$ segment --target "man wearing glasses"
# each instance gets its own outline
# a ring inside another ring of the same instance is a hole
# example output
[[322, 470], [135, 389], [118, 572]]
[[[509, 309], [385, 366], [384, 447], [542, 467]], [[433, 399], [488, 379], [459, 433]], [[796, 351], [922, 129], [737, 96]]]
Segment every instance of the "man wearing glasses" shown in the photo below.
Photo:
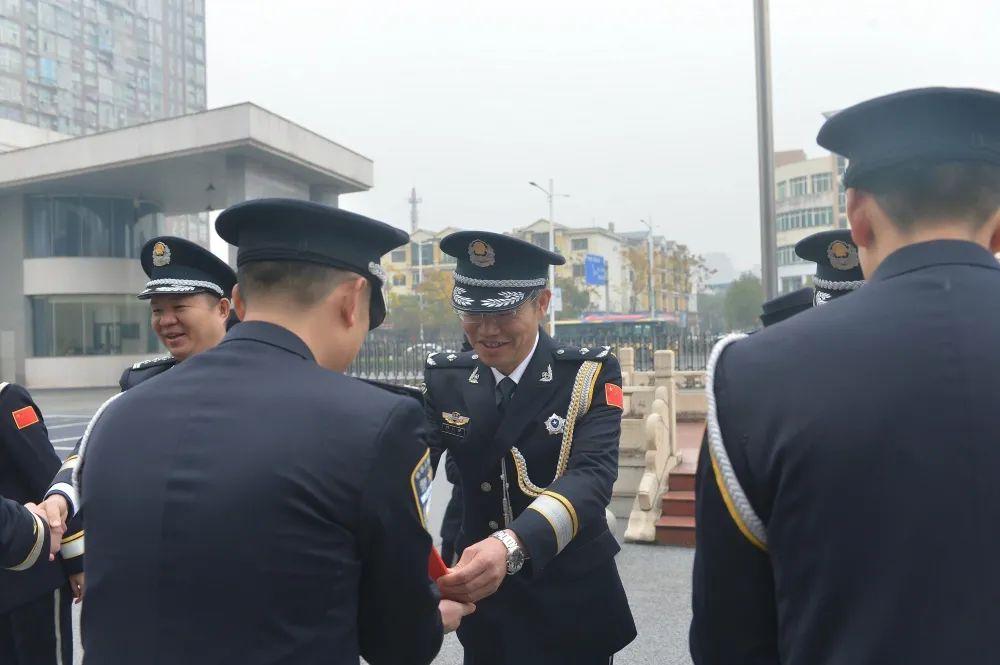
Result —
[[435, 466], [445, 450], [455, 460], [463, 489], [463, 522], [457, 546], [458, 564], [437, 581], [444, 597], [478, 604], [476, 613], [466, 618], [459, 630], [467, 665], [542, 662], [552, 665], [606, 663], [636, 636], [635, 626], [613, 557], [620, 549], [604, 517], [617, 473], [622, 407], [620, 366], [607, 346], [593, 349], [563, 346], [540, 330], [552, 295], [545, 280], [549, 266], [563, 264], [565, 258], [518, 239], [493, 233], [464, 231], [443, 238], [440, 249], [457, 259], [452, 302], [473, 350], [431, 354], [425, 371], [426, 411], [432, 426], [431, 452]]

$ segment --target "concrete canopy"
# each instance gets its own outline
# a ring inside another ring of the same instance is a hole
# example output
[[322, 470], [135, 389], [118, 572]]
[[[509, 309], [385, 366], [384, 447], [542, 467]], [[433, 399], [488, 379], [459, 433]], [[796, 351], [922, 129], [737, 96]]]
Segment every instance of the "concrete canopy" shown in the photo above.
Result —
[[249, 102], [106, 132], [49, 143], [0, 154], [0, 190], [4, 194], [74, 194], [128, 196], [157, 203], [167, 215], [202, 212], [260, 196], [286, 196], [336, 204], [338, 195], [370, 189], [374, 180], [372, 160]]

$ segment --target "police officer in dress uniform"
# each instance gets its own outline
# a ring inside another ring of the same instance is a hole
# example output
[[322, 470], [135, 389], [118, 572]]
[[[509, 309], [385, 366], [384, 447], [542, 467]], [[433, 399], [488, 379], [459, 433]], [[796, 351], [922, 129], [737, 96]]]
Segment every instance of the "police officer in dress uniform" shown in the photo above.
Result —
[[[71, 613], [72, 594], [66, 577], [77, 572], [71, 558], [32, 563], [43, 549], [43, 539], [50, 533], [47, 527], [32, 531], [32, 548], [22, 559], [0, 570], [0, 663], [15, 665], [53, 665], [72, 662], [73, 645]], [[26, 389], [16, 384], [0, 383], [0, 495], [21, 503], [41, 500], [60, 463], [49, 437], [41, 412]], [[75, 543], [67, 538], [64, 555], [70, 553]]]
[[901, 92], [847, 108], [824, 123], [817, 142], [850, 160], [846, 175], [848, 217], [867, 284], [857, 291], [743, 339], [733, 335], [716, 346], [707, 369], [709, 444], [699, 458], [691, 652], [695, 664], [776, 663], [787, 665], [995, 663], [1000, 591], [1000, 486], [994, 477], [1000, 463], [997, 433], [1000, 429], [1000, 310], [992, 305], [1000, 288], [1000, 268], [993, 254], [1000, 249], [1000, 94], [981, 90], [934, 88]]
[[305, 201], [264, 199], [234, 205], [220, 215], [215, 226], [220, 236], [238, 248], [239, 283], [233, 299], [241, 320], [218, 346], [189, 358], [162, 376], [115, 396], [98, 411], [82, 447], [77, 477], [89, 527], [88, 598], [84, 617], [84, 645], [88, 658], [103, 664], [151, 662], [198, 664], [358, 663], [359, 653], [370, 663], [430, 663], [441, 645], [443, 628], [453, 628], [471, 606], [441, 600], [427, 572], [431, 541], [423, 521], [432, 478], [426, 424], [419, 401], [344, 375], [367, 334], [385, 318], [381, 256], [409, 240], [401, 230], [356, 214]]
[[763, 303], [761, 320], [764, 327], [780, 322], [815, 305], [820, 305], [852, 292], [865, 284], [858, 257], [858, 250], [848, 230], [833, 230], [820, 232], [807, 237], [796, 243], [795, 252], [799, 257], [817, 263], [817, 269], [812, 288], [807, 287], [779, 296]]
[[613, 556], [621, 549], [609, 529], [604, 515], [617, 474], [622, 405], [620, 366], [607, 347], [593, 349], [563, 346], [540, 330], [551, 295], [545, 284], [549, 265], [564, 263], [563, 257], [520, 240], [495, 233], [462, 231], [441, 239], [441, 250], [457, 259], [452, 300], [473, 350], [461, 353], [444, 352], [429, 356], [425, 370], [426, 408], [433, 435], [431, 447], [435, 463], [445, 451], [455, 459], [463, 489], [463, 522], [457, 546], [463, 554], [451, 573], [437, 580], [444, 596], [477, 602], [477, 611], [458, 629], [467, 665], [519, 663], [573, 664], [606, 663], [637, 634]]
[[796, 255], [805, 260], [814, 262], [818, 265], [813, 281], [814, 298], [812, 303], [817, 306], [848, 294], [864, 285], [864, 277], [860, 263], [858, 248], [851, 237], [850, 230], [843, 229], [818, 232], [799, 241], [794, 247]]
[[[149, 280], [137, 297], [150, 302], [152, 328], [163, 345], [170, 351], [168, 355], [138, 362], [125, 369], [118, 382], [123, 392], [170, 369], [187, 358], [219, 343], [230, 325], [232, 290], [236, 282], [236, 274], [229, 265], [201, 246], [179, 237], [161, 236], [149, 240], [140, 251], [140, 263]], [[51, 522], [59, 523], [75, 512], [76, 495], [72, 488], [72, 476], [79, 459], [79, 440], [72, 453], [68, 456], [52, 481], [43, 506], [50, 509]], [[79, 603], [85, 594], [84, 573], [85, 537], [81, 513], [71, 521], [63, 542], [63, 554], [71, 580], [72, 589]]]

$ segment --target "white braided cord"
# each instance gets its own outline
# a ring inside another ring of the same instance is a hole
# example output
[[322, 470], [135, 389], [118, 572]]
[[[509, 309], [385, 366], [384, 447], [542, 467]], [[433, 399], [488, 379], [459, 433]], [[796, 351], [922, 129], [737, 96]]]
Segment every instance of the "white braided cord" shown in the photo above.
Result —
[[731, 333], [718, 342], [713, 349], [707, 364], [705, 377], [707, 404], [707, 430], [710, 454], [717, 465], [727, 492], [734, 508], [746, 529], [766, 547], [767, 535], [765, 526], [751, 505], [733, 469], [731, 461], [724, 445], [718, 418], [714, 386], [714, 378], [716, 365], [722, 353], [729, 345], [746, 337], [744, 333]]
[[518, 280], [491, 280], [472, 278], [454, 272], [453, 276], [456, 283], [477, 287], [510, 288], [520, 288], [541, 287], [546, 285], [546, 278], [542, 278]]
[[813, 282], [814, 286], [827, 290], [840, 291], [850, 291], [855, 290], [861, 287], [865, 284], [865, 280], [847, 281], [832, 281], [814, 277]]
[[[190, 290], [193, 288], [201, 288], [208, 289], [216, 293], [222, 298], [224, 295], [224, 290], [218, 285], [210, 281], [169, 278], [164, 278], [152, 280], [147, 282], [143, 294], [151, 290], [172, 291]], [[155, 287], [169, 287], [165, 289]], [[181, 287], [192, 287], [190, 288], [179, 288]]]
[[125, 394], [124, 391], [113, 395], [101, 405], [88, 424], [81, 439], [78, 455], [79, 459], [72, 473], [72, 485], [78, 496], [82, 497], [80, 478], [85, 458], [85, 454], [89, 439], [94, 426], [103, 414], [107, 407], [116, 399]]

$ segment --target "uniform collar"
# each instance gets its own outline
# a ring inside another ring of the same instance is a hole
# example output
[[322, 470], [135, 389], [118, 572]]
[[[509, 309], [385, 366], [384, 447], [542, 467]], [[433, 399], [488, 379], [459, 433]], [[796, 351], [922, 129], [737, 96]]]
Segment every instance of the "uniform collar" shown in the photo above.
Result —
[[306, 360], [315, 361], [315, 357], [302, 339], [284, 327], [264, 321], [245, 321], [233, 327], [226, 335], [222, 343], [243, 339], [257, 341], [286, 350], [301, 357]]
[[[536, 338], [530, 353], [525, 358], [509, 376], [513, 380], [515, 384], [519, 384], [527, 368], [537, 349], [540, 337], [540, 333], [536, 332]], [[491, 370], [494, 376], [496, 385], [506, 376], [491, 366]]]
[[988, 250], [973, 242], [958, 240], [936, 240], [904, 246], [892, 253], [879, 265], [870, 281], [882, 281], [909, 272], [931, 266], [953, 264], [974, 265], [992, 269], [1000, 269], [997, 260]]

